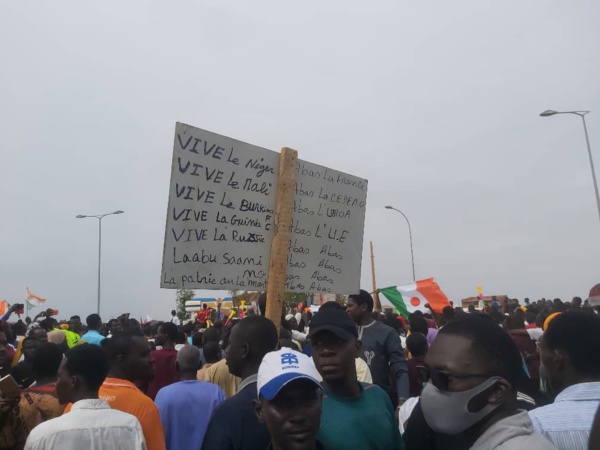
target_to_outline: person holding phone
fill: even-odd
[[[27,430],[18,406],[20,398],[20,393],[17,385],[17,391],[10,392],[6,388],[0,395],[0,449],[18,448],[25,442],[27,435]],[[11,357],[7,355],[8,342],[6,334],[0,331],[0,367],[4,368],[6,365],[10,370],[10,365]],[[2,376],[8,375],[3,369]]]
[[[17,303],[12,305],[11,306],[7,312],[0,318],[0,321],[6,321],[9,319],[13,312],[18,313],[16,314],[20,315],[24,313],[24,304],[21,304]]]
[[[11,374],[15,379],[19,386],[25,388],[30,386],[35,381],[36,375],[33,369],[33,357],[35,352],[43,342],[31,336],[27,336],[23,341],[21,346],[22,350],[23,360],[14,366],[12,367]]]
[[[22,448],[21,446],[25,443],[28,432],[18,407],[19,403],[20,397],[16,396],[10,397],[0,397],[0,448],[7,449]]]
[[[64,406],[59,403],[56,393],[57,372],[63,357],[63,352],[61,348],[54,344],[50,343],[46,343],[39,346],[33,356],[32,368],[36,375],[35,381],[34,385],[24,390],[20,404],[19,404],[22,416],[28,431],[30,431],[44,421],[60,416],[64,410]]]

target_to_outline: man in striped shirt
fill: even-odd
[[[541,359],[548,375],[551,390],[557,395],[553,404],[539,408],[529,412],[534,428],[561,450],[587,450],[592,421],[600,403],[600,318],[592,312],[571,311],[559,315],[550,322],[540,341]]]

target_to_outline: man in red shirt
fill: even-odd
[[[533,308],[532,307],[528,307],[525,313],[525,320],[527,321],[528,325],[525,326],[525,330],[526,329],[540,328],[536,322],[537,311]]]
[[[406,340],[406,345],[412,357],[406,361],[408,370],[409,380],[410,397],[418,397],[421,393],[425,379],[423,378],[424,360],[429,347],[426,337],[422,333],[415,331],[408,336]]]
[[[206,320],[210,318],[210,311],[207,306],[207,304],[202,304],[203,309],[197,312],[197,319],[199,323],[203,324],[207,321]]]
[[[162,346],[162,349],[153,351],[151,354],[155,362],[155,378],[150,383],[148,388],[147,395],[154,400],[158,391],[162,388],[175,382],[179,381],[179,374],[176,367],[177,352],[175,349],[175,343],[178,333],[178,329],[175,324],[169,322],[160,324],[155,339],[156,346]]]

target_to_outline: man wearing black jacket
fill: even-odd
[[[362,348],[359,356],[366,362],[370,369],[374,384],[379,385],[390,397],[394,406],[400,406],[409,396],[409,383],[407,366],[400,339],[395,330],[372,318],[373,304],[373,299],[368,292],[361,290],[359,294],[349,296],[346,311],[359,327],[359,339],[362,343]],[[390,383],[390,375],[394,383],[394,387]],[[397,395],[392,395],[393,391]]]

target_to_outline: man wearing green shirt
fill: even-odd
[[[375,385],[357,382],[355,360],[358,355],[361,347],[358,337],[358,331],[354,322],[344,311],[323,306],[311,322],[309,337],[312,345],[313,357],[316,367],[323,379],[322,385],[324,390],[321,424],[318,439],[326,449],[394,450],[403,448],[398,426],[390,399],[382,389]]]

